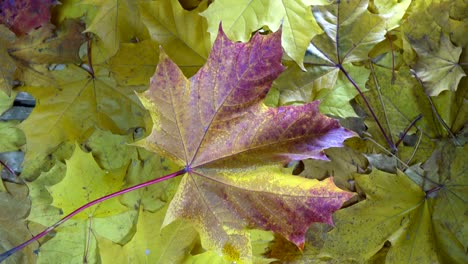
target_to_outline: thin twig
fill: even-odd
[[[10,168],[4,161],[0,160],[0,164],[11,174],[16,177],[17,177],[16,173],[13,171],[14,170]]]
[[[6,259],[13,254],[27,246],[33,242],[43,237],[68,220],[77,214],[94,205],[123,194],[152,185],[153,184],[167,180],[184,174],[188,171],[188,167],[178,171],[164,176],[159,178],[153,179],[149,181],[112,193],[94,200],[76,209],[72,212],[64,217],[60,220],[47,228],[35,236],[19,245],[1,254],[0,255],[0,262]]]
[[[88,62],[92,77],[94,78],[95,77],[95,73],[93,68],[92,57],[92,39],[90,36],[87,42],[87,54]],[[90,34],[91,33],[88,33],[88,37]]]
[[[363,137],[364,140],[368,140],[375,144],[377,146],[381,149],[388,154],[393,157],[405,167],[405,169],[408,169],[409,167],[405,162],[398,158],[395,154],[388,150],[373,139],[369,137]]]
[[[438,112],[430,96],[428,95],[424,92],[431,106],[431,108],[435,115],[438,120],[442,125],[448,133],[453,139],[456,145],[457,144],[458,146],[462,146],[462,145],[458,140],[456,136],[451,130],[444,120],[442,118]],[[410,71],[416,79],[420,84],[423,89],[425,90],[425,87],[422,81],[417,75],[415,71],[411,69]]]
[[[396,79],[395,68],[395,59],[393,43],[390,37],[390,35],[387,31],[386,36],[389,41],[391,49],[392,61],[392,73],[391,84],[394,85]]]
[[[91,76],[93,79],[95,76],[92,60],[92,40],[91,33],[88,33],[86,36],[88,37],[87,44],[87,52],[88,64],[82,63],[80,65],[81,68],[88,72]]]
[[[418,142],[417,142],[415,147],[411,155],[407,161],[406,164],[409,164],[411,162],[415,155],[417,150],[418,150],[420,144],[422,140],[423,132],[420,130],[418,128],[418,131],[420,131],[420,134],[418,138]]]
[[[371,71],[377,90],[379,101],[382,107],[382,109],[386,123],[389,135],[388,134],[391,143],[397,148],[398,146],[398,144],[394,144],[393,139],[393,137],[391,131],[388,117],[386,112],[386,108],[382,98],[382,95],[380,85],[377,79],[373,65],[373,64],[370,60],[370,63],[369,63]]]
[[[342,67],[342,65],[337,64],[336,67],[337,67],[344,73],[347,78],[353,85],[360,95],[361,97],[364,101],[371,114],[378,126],[381,131],[381,132],[390,148],[392,152],[397,152],[397,150],[395,146],[390,139],[382,126],[366,97],[365,96],[362,91],[355,82],[349,75],[347,71]]]
[[[399,145],[403,140],[403,139],[409,131],[416,123],[418,121],[422,118],[422,114],[419,114],[405,129],[401,135],[400,134],[399,139],[396,143],[395,146],[398,147]]]
[[[89,219],[89,223],[87,235],[87,238],[85,250],[83,258],[83,262],[84,264],[88,264],[88,258],[90,243],[92,231],[92,216],[89,216],[88,219]]]

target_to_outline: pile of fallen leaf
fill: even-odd
[[[351,0],[330,2],[326,0],[248,1],[218,0],[211,1],[81,0],[0,1],[0,113],[9,110],[18,91],[31,93],[37,105],[25,121],[0,122],[0,152],[23,150],[26,156],[17,183],[0,181],[0,254],[24,242],[84,204],[127,187],[176,172],[181,175],[97,204],[81,212],[46,236],[6,259],[7,263],[239,263],[467,263],[467,154],[468,82],[465,73],[468,63],[466,30],[468,7],[463,0],[420,1]]]

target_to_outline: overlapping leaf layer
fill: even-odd
[[[21,175],[4,168],[2,177],[16,183],[0,181],[0,251],[11,249],[85,203],[115,191],[178,171],[185,174],[132,192],[83,211],[42,239],[6,259],[6,263],[225,263],[415,263],[467,263],[467,182],[466,151],[468,114],[466,66],[468,42],[466,36],[468,6],[464,0],[416,1],[357,0],[341,1],[307,0],[254,0],[250,1],[210,0],[85,0],[0,1],[0,152],[25,152]],[[25,121],[11,120],[12,113],[26,108],[13,98],[21,91],[29,92],[37,101],[32,113]],[[4,154],[0,154],[2,167],[11,165]],[[352,196],[345,209],[337,210]]]

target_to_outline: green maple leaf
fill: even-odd
[[[439,254],[441,259],[447,262],[458,263],[462,263],[467,261],[466,251],[468,247],[467,231],[464,225],[468,219],[467,215],[468,209],[466,202],[468,200],[467,193],[467,181],[465,176],[468,171],[468,166],[464,157],[464,153],[468,150],[468,144],[463,147],[456,147],[448,140],[443,140],[437,145],[436,149],[428,160],[419,167],[415,166],[411,167],[407,173],[415,183],[416,183],[426,192],[428,197],[433,198],[432,222]]]
[[[25,133],[28,142],[26,156],[27,161],[42,159],[53,151],[61,144],[68,141],[82,140],[97,127],[109,130],[115,133],[124,134],[128,133],[132,128],[145,126],[145,112],[134,93],[133,87],[118,86],[113,78],[109,76],[108,68],[95,67],[95,77],[91,78],[90,74],[81,68],[73,65],[62,65],[65,69],[52,70],[48,79],[48,87],[23,87],[37,98],[37,104],[29,118],[19,126]]]
[[[440,37],[440,42],[434,43],[429,42],[427,38],[415,39],[408,36],[413,47],[418,55],[418,59],[414,69],[419,78],[423,81],[427,94],[431,96],[437,96],[443,91],[447,90],[452,91],[456,91],[461,78],[467,75],[466,74],[458,63],[459,58],[462,51],[462,47],[456,47],[450,42],[449,38],[441,34]]]
[[[211,34],[211,38],[213,42],[216,37],[219,23],[222,22],[224,28],[227,34],[231,39],[243,41],[249,40],[251,33],[267,25],[270,30],[277,31],[282,25],[282,45],[286,52],[299,66],[302,70],[306,70],[303,65],[304,53],[312,37],[323,32],[315,21],[310,10],[310,6],[301,1],[290,0],[286,1],[264,1],[260,0],[248,1],[217,0],[205,11],[201,15],[207,18],[209,26],[208,30]]]
[[[158,42],[177,64],[183,69],[184,73],[190,76],[194,74],[205,62],[211,46],[209,40],[209,36],[207,32],[207,24],[204,18],[198,15],[200,12],[206,9],[207,3],[205,2],[201,3],[196,9],[189,11],[183,9],[177,0],[172,0],[168,1],[158,1],[140,2],[139,7],[142,21],[146,26],[152,39]]]
[[[164,208],[154,213],[140,209],[136,226],[137,231],[130,241],[122,246],[109,240],[102,238],[98,238],[99,244],[102,249],[100,255],[104,263],[111,262],[116,259],[123,260],[133,263],[181,263],[186,256],[190,255],[190,251],[194,248],[198,235],[195,229],[190,225],[181,221],[177,221],[169,225],[163,229],[160,228],[167,210],[167,206]]]
[[[280,92],[278,104],[281,105],[302,104],[317,100],[321,100],[320,108],[321,112],[341,117],[351,117],[356,116],[349,102],[353,98],[358,94],[357,90],[352,86],[346,76],[337,68],[333,66],[323,66],[305,63],[307,72],[303,72],[299,67],[294,65],[289,67],[279,78],[274,81],[273,88]],[[346,64],[348,73],[355,77],[354,80],[359,87],[364,87],[369,75],[369,70],[363,67]]]
[[[455,147],[450,143],[442,142],[440,147],[427,162],[423,163],[422,170],[417,167],[409,170],[405,174],[399,171],[395,175],[379,171],[375,171],[368,175],[357,175],[355,178],[358,185],[366,195],[366,200],[349,208],[339,211],[336,215],[337,228],[330,232],[321,253],[321,257],[331,257],[341,261],[347,261],[354,260],[360,262],[371,259],[383,246],[387,240],[392,244],[383,259],[389,263],[431,263],[435,262],[462,263],[467,261],[466,251],[467,247],[466,230],[463,226],[466,221],[468,209],[466,205],[466,198],[467,188],[465,175],[468,168],[462,157],[461,153],[466,152],[467,147]]]
[[[121,43],[130,42],[135,39],[143,40],[144,39],[148,39],[148,32],[140,19],[140,15],[137,3],[135,1],[127,0],[85,0],[78,4],[89,5],[95,8],[97,6],[99,7],[91,22],[87,24],[86,32],[91,32],[95,34],[99,37],[99,40],[94,40],[95,46],[93,50],[93,55],[94,63],[99,63],[115,55],[119,48]]]
[[[367,60],[369,52],[375,44],[383,40],[386,26],[383,19],[377,15],[371,13],[367,10],[368,2],[363,0],[361,1],[340,1],[327,6],[314,6],[312,9],[314,17],[324,32],[314,37],[308,47],[304,61],[307,72],[300,72],[298,67],[287,70],[275,86],[280,92],[280,104],[286,104],[308,102],[319,99],[322,101],[320,108],[322,112],[336,116],[343,117],[357,116],[349,103],[358,93],[358,92],[346,75],[344,69],[360,88],[363,91],[369,72],[365,67],[359,67],[352,64],[361,61]],[[289,86],[288,82],[295,82]]]
[[[405,164],[412,164],[425,161],[431,154],[434,149],[436,140],[450,135],[443,123],[454,133],[458,132],[468,120],[468,106],[463,103],[467,91],[462,89],[455,93],[446,91],[436,98],[427,97],[423,88],[411,74],[408,67],[404,66],[393,72],[392,69],[375,65],[372,69],[372,76],[367,83],[368,91],[364,93],[368,101],[373,107],[375,113],[393,142],[397,142],[412,122],[420,115],[421,116],[408,131],[395,154]],[[364,153],[382,153],[382,146],[387,145],[386,140],[378,130],[376,123],[372,120],[367,119],[366,123],[369,128],[365,135],[366,141],[352,145]],[[361,98],[357,98],[357,102],[365,109],[365,104]],[[395,73],[397,78],[392,84],[393,73]]]
[[[360,262],[368,260],[377,253],[388,239],[392,244],[392,248],[387,255],[387,259],[399,258],[401,262],[392,263],[410,263],[415,262],[428,263],[437,259],[434,251],[435,245],[430,238],[433,234],[430,224],[429,208],[425,201],[425,193],[403,173],[389,174],[379,171],[375,171],[368,175],[359,175],[355,176],[356,181],[366,194],[367,199],[351,207],[336,213],[337,228],[330,233],[321,252],[321,257],[331,257],[343,261],[349,261],[354,260]]]
[[[103,171],[95,162],[91,153],[85,153],[77,145],[73,154],[66,164],[66,173],[64,166],[56,165],[51,172],[43,174],[30,186],[34,209],[29,215],[28,220],[48,226],[60,219],[63,214],[67,214],[81,205],[114,191],[121,189],[126,170],[126,166],[114,171]],[[137,215],[137,212],[123,205],[116,199],[87,210],[65,224],[63,228],[57,229],[57,235],[39,248],[38,263],[49,263],[58,259],[67,263],[78,262],[87,259],[92,262],[97,261],[98,253],[97,241],[94,234],[116,242],[126,242],[126,236],[130,233]]]
[[[182,179],[177,192],[171,202],[163,226],[167,225],[179,218],[191,221],[200,234],[203,247],[224,253],[229,258],[250,262],[252,253],[246,228],[258,228],[278,232],[299,246],[303,245],[305,232],[312,221],[318,221],[331,224],[331,215],[351,194],[337,189],[330,178],[321,182],[293,176],[282,172],[280,166],[270,163],[308,158],[326,159],[321,151],[326,148],[342,146],[342,141],[353,134],[339,126],[337,121],[322,115],[318,112],[318,102],[296,107],[269,108],[260,103],[272,82],[282,70],[281,59],[280,33],[267,36],[255,35],[250,43],[233,43],[220,31],[206,65],[191,80],[186,79],[179,68],[162,52],[156,72],[152,79],[150,89],[140,96],[144,105],[150,110],[154,125],[151,134],[137,144],[151,151],[161,153],[186,170],[186,175]]]

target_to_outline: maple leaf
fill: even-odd
[[[464,154],[468,149],[468,144],[461,147],[457,147],[449,140],[442,140],[437,146],[430,158],[422,164],[421,168],[413,167],[407,172],[408,176],[424,190],[427,196],[434,199],[432,215],[432,220],[436,242],[439,250],[440,258],[449,263],[462,263],[468,260],[466,253],[468,246],[467,231],[464,226],[467,220],[468,207],[466,206],[468,186],[467,185],[466,175],[468,168]]]
[[[408,8],[412,1],[410,0],[405,0],[396,2],[383,0],[375,0],[373,3],[375,8],[377,12],[384,20],[386,30],[389,31],[398,27],[402,18],[406,12],[407,8]]]
[[[457,88],[461,78],[467,75],[466,74],[458,63],[459,58],[462,51],[462,47],[456,47],[450,42],[449,38],[441,34],[440,37],[440,42],[434,43],[428,42],[426,38],[414,39],[408,36],[413,47],[418,55],[417,64],[413,67],[418,76],[423,82],[425,86],[427,95],[434,96],[445,90],[455,91]]]
[[[338,69],[334,66],[322,66],[314,64],[310,64],[306,62],[305,66],[307,72],[302,71],[298,66],[294,65],[290,67],[274,81],[273,88],[280,92],[278,103],[280,105],[302,104],[317,100],[321,100],[320,109],[321,112],[340,117],[354,117],[356,115],[349,102],[353,98],[358,94],[355,88],[350,85],[349,81],[345,75]],[[355,66],[351,64],[346,64],[347,71],[350,75],[355,76],[354,81],[360,87],[364,87],[369,75],[369,70],[363,67]]]
[[[95,199],[103,195],[121,188],[127,167],[120,168],[113,171],[104,171],[95,162],[91,153],[84,153],[77,144],[71,158],[67,160],[66,167],[59,163],[49,173],[44,173],[30,185],[31,193],[33,200],[33,209],[29,215],[28,220],[47,226],[61,218],[63,214],[67,214],[74,210],[77,206]],[[68,263],[85,259],[92,261],[97,257],[98,248],[95,236],[90,233],[106,238],[112,241],[119,242],[125,241],[127,235],[131,231],[137,212],[123,205],[117,199],[102,204],[95,208],[87,210],[83,213],[78,215],[61,227],[53,238],[40,247],[38,261],[48,263],[59,258]],[[69,186],[75,186],[71,192]]]
[[[23,241],[31,236],[30,231],[27,226],[23,221],[31,207],[31,202],[28,196],[28,191],[27,186],[5,182],[6,192],[0,191],[0,203],[2,204],[2,208],[0,216],[0,250],[5,250],[22,241]],[[30,250],[14,256],[11,260],[6,262],[7,264],[14,263],[32,263],[36,260],[32,250],[36,245],[32,245],[28,246]],[[1,179],[0,184],[2,184]]]
[[[95,34],[99,37],[99,40],[94,40],[95,48],[92,56],[95,63],[101,62],[115,55],[119,48],[122,42],[130,42],[135,39],[143,40],[148,38],[148,33],[141,20],[139,10],[136,2],[129,0],[87,0],[85,1],[80,1],[79,4],[92,6],[94,8],[98,6],[98,10],[92,19],[87,25],[85,32],[91,32]]]
[[[201,11],[206,9],[207,5],[206,1],[202,2],[196,9],[189,11],[183,9],[177,0],[171,0],[167,1],[156,1],[140,2],[139,5],[142,21],[146,26],[152,39],[158,42],[184,72],[189,76],[193,75],[205,62],[211,47],[207,30],[207,24],[204,18],[198,15]]]
[[[144,127],[144,117],[146,113],[133,92],[135,87],[126,87],[118,86],[113,78],[109,76],[109,71],[103,67],[94,67],[95,77],[91,79],[88,72],[77,66],[69,64],[60,69],[50,71],[51,78],[47,78],[49,85],[41,88],[33,87],[23,87],[37,98],[37,105],[28,119],[19,126],[25,133],[28,142],[27,147],[26,160],[42,159],[63,142],[79,140],[83,140],[85,134],[91,132],[97,127],[110,130],[116,133],[125,134],[133,127]],[[51,118],[50,113],[55,113]]]
[[[444,140],[439,143],[432,157],[421,166],[417,165],[411,167],[404,172],[397,171],[395,175],[376,170],[369,175],[355,175],[356,183],[366,195],[366,200],[353,206],[340,211],[335,214],[336,228],[330,232],[321,253],[321,257],[331,257],[342,262],[348,262],[352,260],[362,262],[371,259],[388,241],[392,244],[382,260],[391,263],[431,263],[435,262],[454,263],[463,263],[467,261],[466,250],[467,246],[466,231],[462,226],[466,219],[466,177],[462,177],[468,169],[461,154],[467,150],[467,144],[463,147],[455,147],[450,141]]]
[[[137,43],[122,43],[118,52],[109,61],[110,70],[112,71],[113,75],[118,83],[123,86],[140,86],[147,85],[148,81],[153,74],[157,64],[159,52],[158,43],[151,40],[144,40]]]
[[[257,33],[249,43],[232,43],[220,30],[206,65],[188,81],[178,67],[161,51],[159,63],[148,90],[140,96],[142,102],[150,111],[154,124],[151,134],[137,144],[171,158],[180,166],[185,167],[186,174],[182,179],[178,190],[170,204],[164,223],[165,226],[179,218],[190,220],[199,232],[204,247],[222,252],[228,257],[248,261],[251,256],[245,227],[271,230],[281,234],[299,246],[303,245],[305,232],[311,223],[317,221],[332,224],[331,213],[339,208],[344,201],[351,197],[351,193],[338,189],[330,179],[321,182],[293,176],[282,172],[279,166],[270,163],[310,158],[326,159],[322,149],[341,146],[344,139],[354,136],[351,132],[341,127],[337,121],[322,115],[318,111],[318,102],[295,107],[289,106],[270,109],[261,103],[273,81],[283,69],[281,59],[280,32],[263,37]]]
[[[455,92],[446,91],[437,97],[429,98],[425,93],[424,89],[411,74],[408,66],[403,66],[394,72],[398,76],[392,84],[392,69],[377,65],[372,67],[372,76],[367,83],[369,90],[364,93],[368,101],[373,107],[375,114],[382,123],[393,142],[400,142],[397,147],[398,151],[392,158],[396,157],[407,164],[413,164],[425,161],[431,154],[434,149],[436,140],[450,135],[450,133],[456,133],[462,129],[467,120],[468,106],[463,102],[466,97],[466,90],[461,89]],[[354,142],[353,146],[365,153],[383,153],[379,145],[385,145],[386,139],[376,130],[377,126],[373,120],[365,119],[368,131],[364,137],[369,140],[360,143]],[[356,98],[359,105],[364,108],[365,104],[361,98]],[[409,104],[408,102],[418,102]]]
[[[251,33],[266,25],[271,31],[277,31],[282,25],[282,45],[286,52],[299,66],[302,70],[306,70],[303,65],[304,53],[312,37],[323,32],[313,17],[309,6],[302,1],[263,1],[259,0],[253,1],[246,1],[219,0],[211,4],[208,9],[200,14],[208,20],[208,30],[211,34],[212,41],[216,38],[219,23],[222,22],[225,29],[226,33],[231,39],[245,41],[249,40]]]
[[[0,57],[2,58],[0,61],[0,89],[7,94],[11,94],[11,89],[13,85],[13,75],[16,69],[15,61],[10,56],[8,53],[8,49],[14,42],[16,38],[15,34],[3,25],[0,24]]]
[[[137,231],[131,240],[123,246],[103,238],[98,238],[99,246],[102,247],[101,256],[103,263],[108,263],[115,259],[124,259],[131,263],[180,263],[190,252],[195,246],[198,235],[195,229],[190,225],[181,221],[177,221],[169,225],[163,229],[159,228],[163,221],[168,206],[154,213],[144,210],[141,206],[136,227]]]
[[[4,1],[0,2],[0,20],[0,24],[4,24],[10,28],[14,32],[18,35],[25,34],[41,26],[49,23],[50,17],[50,8],[57,3],[55,0],[18,0],[14,1]]]
[[[17,126],[19,122],[15,120],[14,121],[4,122],[0,122],[0,152],[17,151],[19,150],[21,146],[25,144],[25,139],[24,135],[21,130],[17,128]]]
[[[332,176],[336,185],[343,189],[350,190],[354,189],[350,182],[353,177],[353,174],[363,171],[368,165],[368,161],[360,152],[348,147],[342,148],[332,148],[325,150],[325,152],[330,161],[316,160],[311,159],[303,161],[304,165],[304,170],[299,174],[305,177],[322,180],[328,177]]]
[[[385,24],[383,19],[377,15],[371,13],[367,10],[368,1],[363,0],[359,1],[341,1],[325,6],[314,6],[312,9],[315,19],[324,32],[314,37],[308,47],[304,61],[307,72],[301,72],[298,67],[293,67],[287,70],[274,85],[280,92],[280,105],[287,104],[309,102],[313,100],[321,100],[320,110],[324,113],[340,117],[349,117],[357,116],[349,103],[358,93],[355,83],[362,91],[369,74],[367,68],[355,66],[355,62],[367,60],[369,52],[374,45],[384,39],[385,29]],[[350,81],[351,76],[355,84]]]
[[[61,24],[59,28],[55,33],[51,27],[42,27],[18,39],[8,50],[10,55],[15,58],[27,63],[39,63],[43,64],[50,63],[76,63],[81,62],[78,53],[81,44],[85,41],[84,37],[81,33],[85,28],[76,20],[66,20]]]

